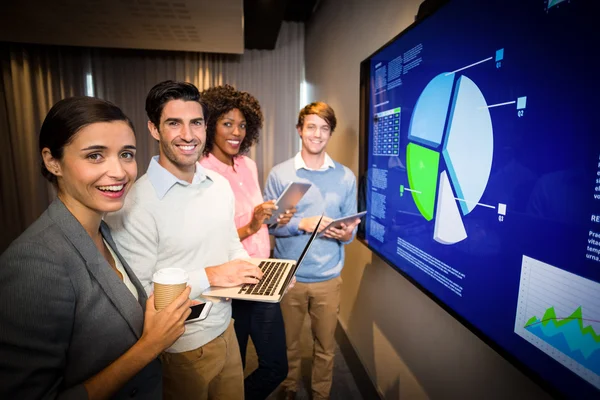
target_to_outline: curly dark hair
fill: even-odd
[[[210,117],[207,124],[206,135],[206,142],[204,150],[204,155],[208,155],[211,151],[213,147],[217,121],[225,114],[234,109],[238,109],[243,115],[246,121],[246,135],[240,146],[239,155],[246,154],[255,143],[258,143],[260,130],[263,124],[263,116],[260,105],[257,99],[249,93],[236,90],[232,85],[226,85],[214,87],[204,90],[201,94],[201,99],[207,106]]]

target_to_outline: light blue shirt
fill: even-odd
[[[265,188],[264,199],[278,198],[289,182],[305,182],[313,184],[296,206],[297,211],[288,224],[270,229],[270,233],[275,236],[275,245],[274,254],[276,258],[297,260],[310,237],[307,233],[299,229],[300,220],[306,217],[319,216],[324,213],[328,217],[335,219],[357,213],[357,199],[356,180],[354,174],[346,167],[332,160],[327,155],[323,166],[316,170],[307,168],[303,160],[298,160],[298,155],[272,168]],[[324,237],[317,237],[296,273],[297,281],[306,283],[325,281],[336,277],[340,274],[344,264],[344,244],[349,243],[354,236],[346,243]]]
[[[155,190],[158,198],[162,200],[167,193],[174,185],[179,184],[185,186],[190,185],[190,183],[184,180],[178,178],[158,163],[159,156],[153,156],[147,170],[147,175]],[[202,182],[207,179],[211,179],[206,175],[204,167],[200,163],[196,163],[196,169],[191,184],[197,184]]]

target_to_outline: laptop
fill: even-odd
[[[232,287],[211,287],[205,290],[202,295],[207,296],[246,300],[252,301],[276,303],[281,301],[288,286],[309,250],[313,242],[318,235],[318,229],[324,216],[322,215],[317,224],[306,245],[297,261],[281,259],[259,259],[253,258],[248,261],[260,267],[264,275],[262,279],[256,284],[248,284]]]

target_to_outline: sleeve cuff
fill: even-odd
[[[189,285],[191,286],[191,290],[190,297],[192,299],[196,299],[201,296],[202,292],[210,286],[210,284],[206,272],[207,271],[203,268],[189,273],[190,277]]]
[[[340,242],[341,244],[346,245],[350,244],[354,239],[354,235],[352,238],[347,241],[344,241]]]
[[[351,238],[347,241],[340,242],[341,244],[346,245],[351,243],[355,238],[358,228],[359,227],[355,227],[352,234]]]
[[[298,235],[301,233],[299,229],[300,218],[292,218],[287,225],[289,232],[291,236]]]
[[[273,225],[269,227],[269,233],[276,237],[282,237],[295,236],[303,233],[303,231],[299,230],[299,223],[302,218],[295,218],[293,217],[289,223],[281,226],[277,225]]]

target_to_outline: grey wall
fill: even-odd
[[[356,241],[347,247],[347,261],[342,276],[344,281],[340,314],[340,322],[379,391],[388,399],[521,399],[543,399],[548,397],[542,390],[410,283],[360,243]],[[349,167],[356,173],[358,168],[359,90],[359,63],[414,21],[420,0],[374,0],[370,1],[348,0],[323,0],[307,27],[305,59],[309,101],[322,100],[332,105],[338,117],[338,126],[330,142],[328,151],[331,156]]]

